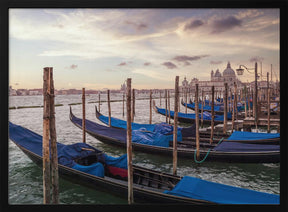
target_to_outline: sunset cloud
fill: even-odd
[[[229,16],[229,17],[221,19],[218,19],[213,22],[213,29],[212,33],[219,33],[232,29],[236,27],[240,27],[242,24],[242,20],[239,19],[233,16]]]
[[[161,64],[163,65],[169,69],[174,69],[178,67],[173,63],[171,62],[165,62]]]
[[[191,30],[199,27],[203,25],[205,23],[201,20],[198,19],[194,20],[193,20],[185,24],[184,29],[185,30]]]

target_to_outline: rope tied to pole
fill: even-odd
[[[205,156],[201,161],[197,161],[196,155],[197,153],[197,149],[195,149],[194,154],[194,159],[195,163],[201,164],[202,163],[205,161],[209,154],[212,149],[211,147],[207,152]],[[220,141],[216,144],[218,145],[223,141],[224,137],[223,136],[221,140],[220,138]]]

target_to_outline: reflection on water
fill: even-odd
[[[196,164],[192,159],[178,159],[178,163],[177,174],[181,176],[188,175],[220,183],[272,193],[276,194],[280,194],[280,164],[236,164],[213,162],[205,162],[201,164]],[[36,166],[13,142],[9,141],[9,204],[42,204],[43,200],[42,185],[42,169]],[[126,198],[120,198],[113,195],[78,185],[62,179],[60,181],[60,202],[64,204],[127,204]],[[82,142],[82,134],[81,130],[73,125],[69,119],[69,104],[74,103],[78,103],[82,101],[81,95],[63,95],[55,97],[55,104],[63,104],[63,106],[57,107],[55,109],[57,141],[66,144],[71,144],[77,142]],[[23,109],[9,110],[9,120],[14,123],[25,127],[37,133],[42,134],[43,108],[29,108]],[[133,164],[146,167],[150,169],[171,173],[173,168],[172,162],[172,158],[165,156],[161,156],[139,152],[134,152],[133,160]],[[42,106],[43,96],[14,96],[9,98],[9,107],[16,106]],[[116,147],[104,144],[88,134],[85,139],[87,143],[113,156],[119,156],[125,153],[125,148]],[[149,123],[149,100],[136,100],[136,115],[134,121],[140,123]],[[90,95],[86,97],[86,118],[92,121],[100,123],[96,118],[95,113],[95,104],[98,108],[98,103],[87,103],[98,101],[98,95]],[[111,102],[112,116],[123,119],[122,110],[122,101],[117,102]],[[154,123],[165,122],[165,117],[157,114],[153,110],[152,121]],[[81,117],[82,111],[82,105],[72,105],[73,111],[76,116]],[[101,113],[108,114],[107,102],[101,103]],[[111,94],[111,100],[122,100],[122,94]],[[149,94],[142,94],[136,98],[148,97]],[[102,94],[101,99],[106,101],[106,95]],[[160,100],[156,98],[156,104],[160,106]],[[165,104],[162,98],[162,107]],[[182,113],[185,107],[181,106]],[[173,98],[171,98],[171,104],[173,104]]]

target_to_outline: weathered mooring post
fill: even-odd
[[[86,109],[85,102],[85,88],[82,88],[82,133],[83,143],[86,143],[86,112],[85,107]]]
[[[124,107],[125,97],[125,93],[123,93],[123,98],[122,105],[123,113],[122,111],[123,118],[125,114],[124,110],[125,106]]]
[[[203,113],[204,107],[203,109],[204,103],[203,105],[204,94],[203,89],[201,89],[202,95],[201,99],[202,97],[201,102],[201,128],[203,128],[203,124],[204,120]]]
[[[132,115],[131,119],[133,123],[134,122],[135,110],[135,90],[133,87],[132,92],[132,108],[131,113],[132,111],[131,117]]]
[[[225,88],[224,95],[224,116],[223,129],[223,133],[226,134],[227,132],[227,105],[228,89],[228,84],[226,83],[224,83]]]
[[[196,150],[197,152],[196,155],[198,161],[200,157],[200,152],[199,148],[200,150],[199,135],[199,105],[198,88],[198,84],[196,84],[195,97],[195,114],[196,130]]]
[[[150,98],[149,104],[149,108],[150,106],[149,110],[150,108],[149,113],[149,124],[152,124],[152,90],[150,90],[150,97],[149,100]]]
[[[43,165],[43,203],[45,204],[49,204],[50,202],[50,178],[51,174],[50,169],[50,158],[49,137],[49,130],[50,110],[49,94],[50,92],[49,71],[50,67],[46,67],[45,69],[44,67],[43,84],[43,96],[44,100],[43,109],[43,130],[42,145]]]
[[[236,84],[234,81],[234,95],[232,109],[232,133],[234,131],[235,117],[235,110],[236,96]],[[231,92],[231,97],[232,95],[232,90]]]
[[[133,193],[133,175],[132,156],[132,137],[131,118],[131,78],[128,78],[127,81],[126,102],[127,126],[127,142],[126,140],[127,148],[127,157],[128,175],[128,204],[133,204],[134,200]]]
[[[211,129],[210,144],[214,143],[213,142],[214,128],[214,116],[215,118],[214,111],[214,84],[212,87],[212,92],[211,96],[212,94],[211,103],[211,112],[212,116],[211,125]]]
[[[174,122],[173,139],[173,175],[177,175],[177,140],[178,122],[178,110],[179,92],[179,76],[176,76],[175,81],[175,91],[174,114]]]
[[[168,115],[169,113],[168,118],[168,124],[170,124],[171,117],[170,110],[170,93],[168,89]]]
[[[51,200],[50,196],[51,176],[52,178],[52,203],[57,204],[59,203],[59,194],[58,171],[58,162],[56,137],[55,116],[54,93],[53,68],[51,67],[45,67],[43,71],[44,72],[43,77],[43,98],[44,102],[43,113],[43,133],[42,144],[43,166],[43,204],[49,204]],[[50,150],[51,152],[51,162],[50,159]],[[49,142],[49,136],[52,139]]]
[[[110,128],[111,126],[111,113],[110,98],[110,90],[107,90],[107,100],[108,108],[109,120],[108,124]]]
[[[269,79],[269,72],[267,72],[267,116],[268,114],[267,120],[268,118],[267,122],[268,120],[267,127],[267,132],[270,133],[270,94]]]
[[[101,99],[100,94],[101,96],[101,92],[99,90],[98,97],[98,101],[99,113],[100,111]]]
[[[167,104],[168,104],[167,101],[167,91],[165,88],[165,113],[166,123],[168,123],[168,114],[167,107],[168,109]]]

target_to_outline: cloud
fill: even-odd
[[[172,59],[179,62],[191,61],[198,60],[205,57],[210,56],[208,55],[203,55],[193,56],[179,55],[181,56],[176,56]]]
[[[64,67],[67,69],[69,69],[73,70],[78,68],[78,65],[73,64],[68,67]]]
[[[191,65],[190,61],[195,61],[208,56],[210,55],[204,55],[190,56],[184,55],[180,55],[179,56],[175,56],[175,57],[171,59],[178,62],[179,62],[184,66],[186,66]]]
[[[184,29],[185,30],[191,30],[199,27],[203,25],[205,23],[201,20],[197,19],[195,20],[193,20],[188,23],[185,24]]]
[[[142,22],[138,23],[131,21],[125,21],[126,24],[133,26],[133,28],[137,30],[138,31],[140,31],[145,29],[149,26],[147,24],[143,23]]]
[[[125,62],[120,62],[122,63],[118,64],[118,66],[124,66],[128,64]]]
[[[261,62],[265,59],[264,58],[259,56],[255,56],[251,58],[250,57],[250,62]]]
[[[221,64],[223,62],[221,61],[210,61],[210,64]]]
[[[236,27],[238,27],[242,25],[242,20],[235,18],[237,17],[231,16],[226,17],[228,18],[219,19],[214,21],[212,24],[213,29],[212,33],[219,33],[232,29]]]
[[[161,64],[165,66],[169,69],[174,69],[178,67],[173,63],[171,62],[165,62]]]
[[[147,66],[151,65],[151,63],[150,62],[146,62],[142,65]]]

